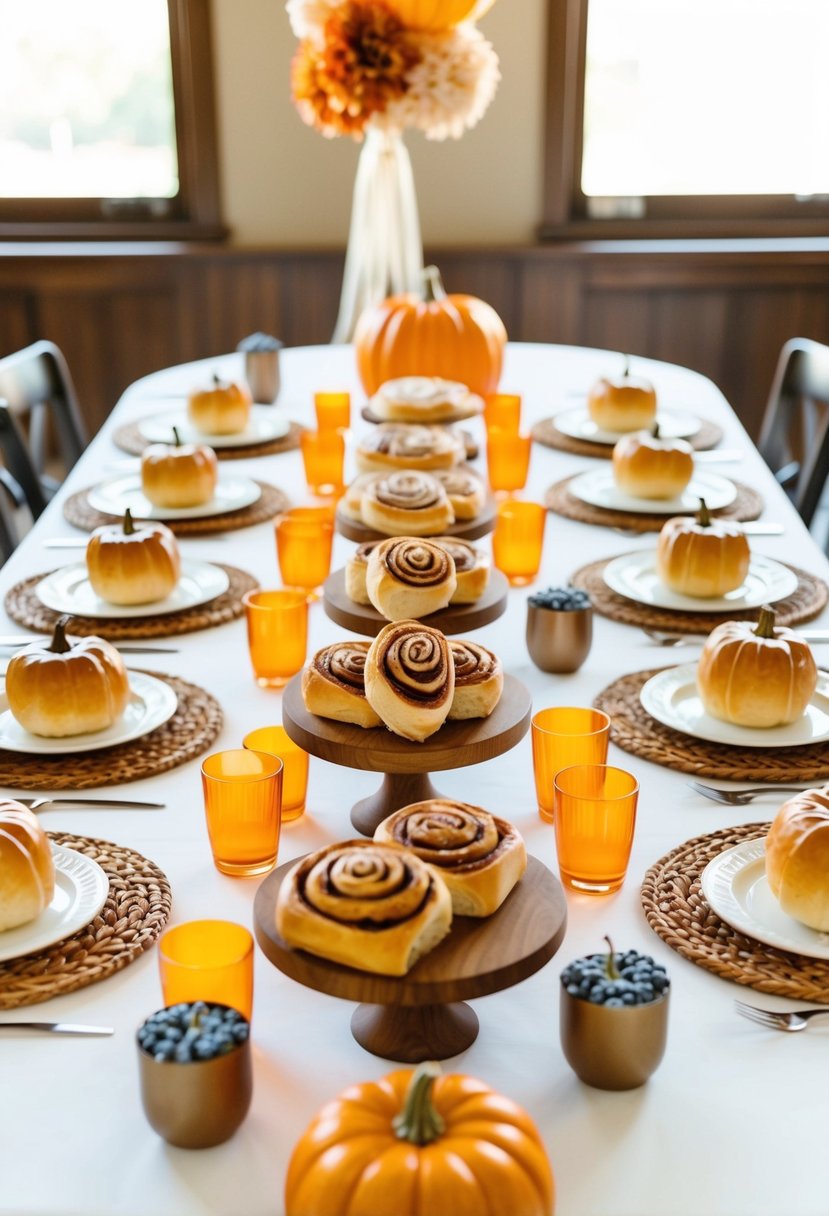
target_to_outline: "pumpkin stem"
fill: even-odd
[[[424,302],[429,303],[439,302],[445,299],[447,294],[443,285],[439,269],[436,265],[431,265],[424,268],[423,274],[424,278]]]
[[[712,522],[710,512],[704,499],[700,497],[700,507],[697,516],[697,522],[699,526],[705,528],[710,527]]]
[[[655,440],[660,440],[660,430],[658,422],[654,421],[651,434]]]
[[[760,608],[760,612],[757,626],[753,633],[758,637],[762,639],[773,639],[775,635],[775,611],[770,605],[764,605]]]
[[[59,654],[65,654],[71,650],[71,645],[66,636],[66,631],[71,620],[71,615],[62,615],[58,619],[54,626],[53,635],[50,644],[47,648],[48,652]]]
[[[622,372],[622,378],[627,379],[630,375],[630,366],[631,358],[629,354],[624,355],[624,360]]]
[[[172,430],[174,442],[174,446],[177,447],[181,446],[181,441],[179,432],[177,427],[173,425]]]
[[[214,387],[217,388],[221,386],[222,382],[220,376],[214,371],[212,375],[212,379]]]
[[[393,1121],[393,1127],[397,1137],[419,1146],[426,1145],[441,1136],[445,1130],[445,1123],[432,1102],[431,1093],[435,1081],[441,1074],[440,1065],[433,1061],[428,1061],[418,1065],[411,1079],[402,1111]]]
[[[123,522],[123,533],[126,535],[131,535],[136,531],[132,517],[130,508],[126,508],[125,510]]]
[[[617,980],[621,978],[621,974],[618,970],[615,963],[615,953],[612,941],[607,934],[604,939],[608,946],[609,953],[606,958],[605,969],[608,979],[613,980]]]

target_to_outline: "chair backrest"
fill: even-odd
[[[811,524],[829,476],[829,346],[804,338],[793,338],[786,342],[781,351],[765,411],[758,445],[762,456],[780,482],[787,490],[796,508],[807,526]]]
[[[47,499],[33,463],[21,429],[14,412],[8,402],[0,397],[0,451],[3,461],[3,475],[1,479],[4,489],[16,506],[28,505],[34,519],[38,518],[47,505]]]

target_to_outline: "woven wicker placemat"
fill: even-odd
[[[584,502],[569,491],[569,485],[578,475],[573,475],[550,486],[545,493],[544,502],[547,509],[569,519],[593,525],[625,529],[642,533],[659,532],[667,520],[675,516],[677,512],[660,514],[639,513],[601,508]],[[737,493],[735,500],[727,507],[711,513],[715,517],[740,522],[757,519],[762,512],[764,503],[759,493],[743,483],[735,482]]]
[[[88,789],[130,782],[171,770],[203,754],[218,736],[223,724],[223,713],[218,701],[204,689],[178,678],[155,672],[146,672],[167,684],[176,692],[178,708],[168,721],[146,735],[128,742],[89,752],[55,755],[27,754],[0,749],[0,785],[14,789],[55,790]]]
[[[245,508],[212,516],[164,521],[176,535],[201,535],[236,530],[266,521],[289,508],[291,502],[281,489],[262,482],[257,482],[262,492],[256,502]],[[90,532],[99,526],[120,522],[121,517],[105,513],[90,506],[87,497],[90,487],[70,496],[64,503],[64,516],[69,523],[82,530]]]
[[[692,839],[674,849],[648,869],[641,888],[641,901],[649,925],[669,946],[689,961],[723,978],[771,995],[829,1005],[829,962],[787,952],[764,944],[742,934],[720,919],[709,906],[700,889],[700,877],[707,864],[725,850],[744,841],[767,835],[770,823],[753,823],[724,829]]]
[[[72,617],[70,633],[79,636],[100,636],[112,641],[146,638],[169,637],[201,630],[229,622],[245,614],[242,595],[260,585],[252,575],[233,567],[213,563],[226,572],[230,580],[228,590],[207,603],[175,613],[126,618],[102,618]],[[27,628],[45,633],[51,633],[60,614],[42,604],[36,593],[36,587],[47,574],[43,573],[20,581],[7,592],[4,601],[5,610],[14,621]]]
[[[213,448],[219,461],[230,461],[277,454],[299,448],[301,434],[306,428],[295,422],[291,422],[287,434],[281,438],[240,446]],[[133,455],[140,455],[151,443],[141,433],[139,423],[129,423],[117,428],[112,435],[112,440],[120,449]]]
[[[171,889],[165,874],[152,862],[134,850],[98,839],[50,831],[47,836],[56,844],[74,850],[96,861],[105,872],[109,881],[109,891],[103,908],[89,924],[62,941],[40,951],[0,963],[0,1009],[11,1009],[39,1003],[93,984],[122,969],[156,942],[165,926],[171,910]]]
[[[609,460],[612,456],[613,445],[591,442],[566,435],[556,427],[554,417],[550,417],[537,422],[530,430],[533,440],[541,445],[572,454]],[[715,447],[721,442],[724,432],[718,424],[703,418],[700,429],[687,440],[695,450],[707,450]]]
[[[609,618],[629,625],[680,633],[708,633],[720,624],[730,620],[757,620],[757,609],[719,613],[697,613],[653,607],[622,596],[611,590],[604,581],[603,572],[610,559],[602,559],[579,568],[570,577],[570,583],[588,592],[595,611]],[[817,616],[829,600],[829,586],[817,576],[794,566],[789,566],[798,576],[798,586],[792,594],[774,603],[777,626],[790,626],[810,620]]]
[[[779,783],[816,781],[829,778],[829,749],[825,742],[793,747],[767,748],[744,748],[703,740],[677,731],[657,721],[642,706],[639,694],[646,681],[665,668],[657,668],[623,676],[604,688],[592,703],[611,717],[610,739],[621,749],[651,762],[700,777],[739,781]]]

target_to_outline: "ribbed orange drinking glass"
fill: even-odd
[[[334,528],[333,511],[329,506],[292,508],[277,518],[275,528],[278,561],[282,580],[286,587],[302,588],[309,599],[316,600],[330,571]]]
[[[554,780],[557,773],[563,769],[577,765],[604,765],[607,759],[610,724],[610,717],[602,711],[589,708],[558,706],[538,711],[532,718],[531,734],[533,765],[539,815],[548,822],[552,822],[554,811]]]
[[[283,823],[298,819],[305,811],[309,766],[309,755],[293,741],[282,725],[259,728],[247,734],[242,741],[245,748],[270,754],[279,758],[283,764],[281,819]]]
[[[320,432],[339,429],[348,429],[350,424],[351,401],[349,392],[325,391],[314,393],[314,403],[318,429]]]
[[[487,427],[487,463],[489,484],[495,493],[511,493],[524,488],[528,477],[532,440],[530,435],[522,435],[516,431],[500,426]]]
[[[257,683],[262,687],[281,687],[303,667],[307,650],[307,625],[308,605],[306,592],[299,590],[280,589],[251,591],[244,594],[242,602],[245,608],[250,658]]]
[[[485,398],[484,419],[487,430],[491,428],[499,428],[514,434],[518,433],[520,424],[522,401],[521,396],[516,394],[492,393]]]
[[[345,436],[341,429],[334,430],[306,430],[301,433],[300,442],[307,485],[311,493],[323,497],[336,497],[342,494],[344,487]]]
[[[207,829],[215,865],[221,872],[235,876],[247,876],[268,872],[276,862],[279,842],[283,763],[277,756],[242,748],[215,753],[204,759],[201,768]]]
[[[580,765],[561,770],[554,779],[554,819],[557,851],[561,880],[566,887],[578,892],[602,895],[616,892],[623,884],[632,848],[639,789],[637,778],[625,770],[605,765]]]
[[[228,1005],[237,1010],[250,1020],[252,1010],[254,945],[252,935],[246,928],[233,922],[207,919],[186,922],[168,929],[159,940],[159,967],[164,1006],[200,1000]]]
[[[541,504],[531,502],[509,500],[498,505],[493,540],[493,559],[495,564],[507,577],[511,585],[526,585],[534,580],[540,568],[547,511]]]

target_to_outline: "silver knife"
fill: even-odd
[[[738,525],[746,535],[768,536],[781,535],[785,532],[784,525],[779,523],[752,521],[746,521]]]
[[[36,1021],[32,1022],[0,1022],[0,1030],[28,1030],[75,1035],[98,1036],[110,1036],[115,1032],[113,1027],[78,1024],[59,1022],[49,1022]]]
[[[40,797],[15,799],[35,812],[45,806],[81,806],[94,808],[99,807],[133,809],[166,809],[166,804],[154,802],[113,799],[94,799],[51,797],[44,795]]]
[[[51,638],[41,635],[34,634],[30,636],[12,635],[0,635],[0,648],[16,648],[39,642],[49,642]],[[123,653],[142,654],[174,654],[180,652],[174,647],[163,647],[147,646],[113,643],[117,649]]]

